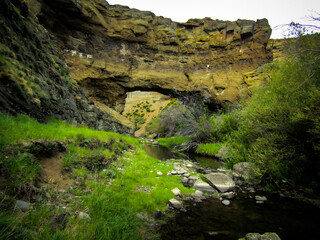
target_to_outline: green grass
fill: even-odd
[[[142,213],[152,219],[155,211],[165,209],[169,199],[174,198],[173,188],[178,187],[182,193],[190,193],[194,190],[183,187],[178,176],[167,176],[168,172],[172,170],[172,165],[151,157],[144,151],[143,146],[138,139],[114,133],[93,130],[83,127],[78,127],[56,120],[51,120],[46,124],[42,124],[24,115],[16,117],[0,114],[0,143],[5,150],[1,151],[0,168],[6,171],[6,191],[0,194],[0,239],[142,239],[146,237],[142,233],[145,222],[137,217],[137,213]],[[63,158],[63,174],[67,174],[79,183],[73,186],[73,195],[81,198],[71,198],[60,194],[50,187],[47,191],[51,196],[51,201],[44,200],[32,204],[32,210],[18,217],[13,208],[16,197],[16,193],[24,198],[22,189],[29,189],[41,175],[42,170],[40,158],[24,150],[23,146],[33,139],[51,141],[63,141],[67,148]],[[55,216],[67,212],[68,218],[64,227],[52,229],[51,224]],[[84,212],[90,215],[91,220],[82,220],[77,217],[77,212]],[[68,210],[61,208],[61,204],[70,206]],[[157,175],[159,171],[163,173],[162,177]],[[141,188],[148,191],[140,191]],[[133,145],[134,149],[128,145]],[[7,191],[10,187],[12,191]]]
[[[209,143],[207,144],[200,144],[196,150],[196,153],[203,155],[211,156],[215,156],[217,155],[219,151],[222,146],[222,143]]]
[[[162,138],[158,139],[159,144],[163,146],[170,147],[172,147],[183,144],[184,143],[189,141],[189,138],[187,137],[177,136],[173,136],[175,137]]]
[[[107,132],[90,129],[86,127],[81,127],[72,125],[58,120],[52,119],[46,124],[42,124],[31,118],[25,115],[19,115],[16,117],[11,116],[0,113],[0,145],[8,145],[15,142],[25,139],[41,139],[72,140],[76,140],[80,136],[87,139],[90,138],[96,138],[102,141],[107,141],[113,138],[117,139],[121,138],[130,144],[138,144],[139,140],[128,136],[122,136],[119,134],[111,132]]]

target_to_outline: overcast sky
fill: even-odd
[[[255,20],[263,18],[267,18],[273,30],[271,38],[283,38],[283,31],[280,29],[274,30],[277,25],[288,24],[292,21],[307,24],[320,25],[320,23],[311,22],[308,16],[320,16],[315,13],[320,13],[320,0],[269,0],[265,1],[257,0],[227,0],[223,1],[209,0],[163,0],[159,1],[145,0],[106,0],[110,4],[118,4],[127,6],[141,10],[146,10],[151,11],[158,16],[168,17],[177,22],[185,22],[191,18],[200,18],[209,17],[213,19],[226,20],[234,21],[238,19],[246,19]]]

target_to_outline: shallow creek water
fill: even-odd
[[[231,200],[231,204],[227,206],[222,205],[220,200],[209,198],[201,203],[186,202],[187,208],[187,212],[177,212],[174,217],[170,218],[167,223],[162,226],[160,232],[163,239],[171,239],[180,240],[192,239],[196,240],[204,239],[231,240],[243,237],[250,232],[264,233],[267,232],[276,232],[282,240],[306,239],[315,240],[320,239],[320,209],[308,203],[299,201],[294,199],[280,197],[278,194],[272,195],[268,195],[265,193],[259,193],[251,194],[238,191],[235,199]],[[156,158],[163,160],[175,158],[183,158],[181,154],[177,155],[166,148],[160,146],[146,145],[145,148],[148,154]],[[255,195],[265,195],[268,199],[264,204],[257,204],[254,198]],[[196,160],[192,156],[190,160]],[[214,163],[217,160],[211,159]]]

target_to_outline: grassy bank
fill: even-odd
[[[1,192],[0,199],[1,210],[0,217],[0,239],[130,239],[157,238],[157,236],[145,232],[146,224],[152,222],[154,212],[158,210],[165,210],[168,200],[174,197],[171,189],[178,187],[184,194],[191,191],[184,187],[176,176],[167,176],[167,172],[172,170],[172,165],[162,162],[147,155],[139,141],[134,138],[113,133],[92,130],[85,127],[76,127],[57,120],[52,120],[47,124],[41,124],[26,116],[11,117],[0,113],[0,134],[1,154],[0,167],[2,174],[0,185]],[[59,151],[63,151],[61,173],[61,181],[69,181],[70,184],[62,189],[58,182],[50,182],[45,179],[43,159],[54,158]],[[23,200],[31,203],[31,209],[26,212],[22,212],[15,207],[15,200]],[[79,216],[84,213],[88,215],[84,218]]]

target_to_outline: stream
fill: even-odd
[[[169,218],[165,224],[161,226],[160,232],[162,239],[183,240],[189,239],[200,240],[205,239],[228,240],[233,240],[243,237],[250,232],[256,232],[262,234],[266,232],[276,232],[282,240],[305,239],[315,240],[320,239],[320,209],[308,203],[289,198],[281,197],[277,194],[260,193],[250,193],[238,191],[235,199],[231,200],[231,204],[227,206],[222,205],[220,199],[209,198],[201,203],[187,202],[186,212],[177,212],[173,217]],[[146,144],[145,149],[148,154],[153,157],[162,160],[173,159],[171,158],[183,159],[183,158],[195,161],[205,161],[205,163],[210,165],[208,157],[204,160],[193,156],[173,153],[167,148],[155,145]],[[262,204],[257,204],[254,198],[255,195],[262,195],[267,196],[268,200]],[[212,165],[220,166],[216,159],[211,159]]]

